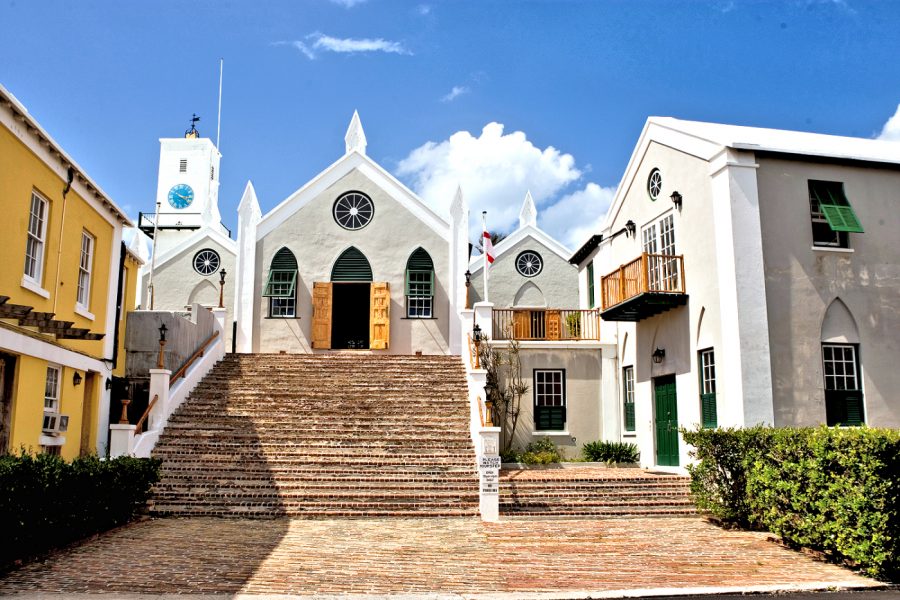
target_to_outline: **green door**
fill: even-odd
[[[657,464],[661,466],[679,466],[678,438],[677,403],[675,375],[654,378],[655,415]]]

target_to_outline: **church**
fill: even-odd
[[[236,241],[222,224],[218,206],[218,171],[220,155],[215,145],[192,127],[183,138],[162,138],[156,214],[141,216],[141,229],[153,238],[155,260],[149,261],[142,272],[142,305],[148,309],[186,311],[195,303],[211,307],[224,300],[229,349],[238,352],[308,353],[344,349],[378,350],[393,354],[459,354],[461,334],[458,313],[466,301],[462,278],[450,276],[465,271],[469,257],[467,209],[461,193],[457,193],[449,215],[437,215],[423,201],[366,154],[367,141],[358,114],[354,113],[345,137],[344,155],[264,215],[252,184],[248,182],[239,205]]]

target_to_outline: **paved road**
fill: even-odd
[[[676,588],[686,591],[715,590],[720,591],[790,589],[800,586],[826,587],[871,586],[876,582],[769,542],[766,534],[722,530],[698,518],[669,518],[613,520],[512,520],[489,525],[473,519],[287,520],[256,521],[198,518],[150,520],[114,531],[43,561],[29,565],[0,579],[0,595],[27,592],[33,597],[48,593],[160,594],[275,594],[308,596],[314,594],[409,595],[458,599],[483,594],[506,594],[505,598],[579,598],[622,590],[656,590],[658,595]]]

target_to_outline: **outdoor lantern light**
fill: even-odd
[[[665,350],[657,347],[652,354],[652,359],[655,364],[661,364],[665,357]]]
[[[636,225],[633,220],[628,220],[625,225],[625,229],[627,230],[628,235],[633,236],[635,235],[636,229]]]
[[[676,208],[681,209],[683,197],[678,191],[673,191],[670,197],[672,201]]]
[[[475,349],[475,364],[474,368],[480,369],[480,344],[483,339],[483,335],[480,326],[476,323],[473,328],[472,337],[472,341],[474,345]]]
[[[468,269],[465,273],[466,287],[469,287],[471,283],[471,273]]]
[[[79,386],[82,382],[83,379],[81,374],[77,371],[75,371],[73,377],[73,385],[75,386]]]
[[[105,384],[105,388],[106,390],[110,390],[112,387],[112,379],[110,378],[106,378]]]
[[[219,308],[224,308],[224,289],[226,273],[224,267],[220,272],[220,289]]]
[[[226,275],[227,273],[225,269],[220,270],[220,284],[224,286]]]
[[[159,328],[160,337],[159,340],[162,343],[166,342],[166,337],[167,327],[164,322]]]

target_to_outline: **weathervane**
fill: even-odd
[[[200,121],[200,117],[197,116],[194,112],[191,119],[191,128],[185,132],[185,138],[199,138],[199,131],[195,128],[196,123]]]

